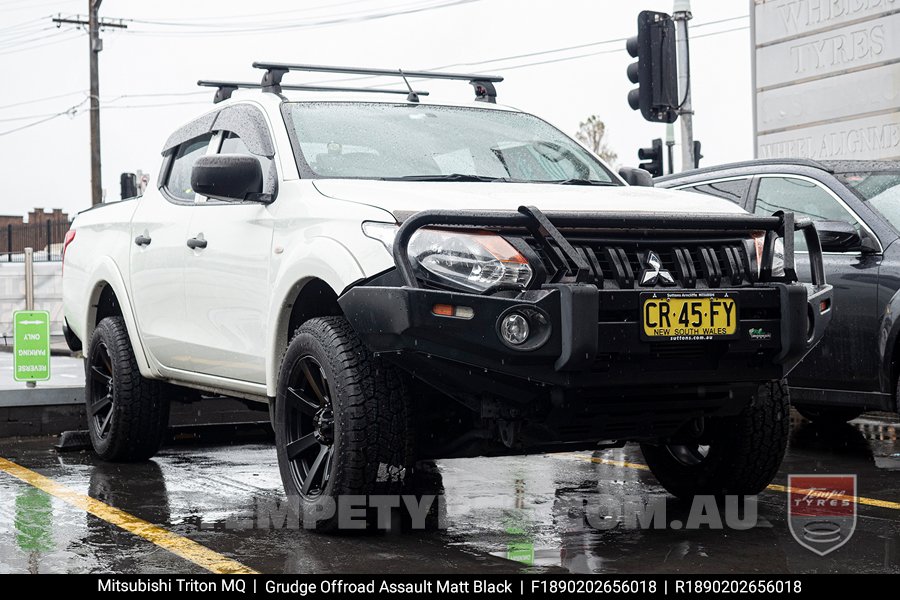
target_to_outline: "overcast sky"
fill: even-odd
[[[630,58],[622,42],[596,43],[635,35],[637,11],[644,9],[672,12],[672,1],[552,0],[258,0],[251,2],[232,0],[104,0],[101,16],[128,19],[128,30],[105,30],[100,70],[103,185],[110,199],[119,197],[119,173],[141,169],[156,177],[161,145],[170,132],[211,104],[212,90],[196,94],[197,78],[259,79],[249,64],[256,60],[418,69],[448,66],[446,70],[482,71],[507,77],[498,89],[500,102],[537,114],[572,135],[583,118],[596,113],[607,123],[610,145],[619,155],[619,165],[637,165],[636,151],[655,137],[665,137],[665,125],[647,123],[627,106],[626,95],[632,86],[624,74]],[[52,26],[50,14],[83,15],[89,0],[0,0],[0,156],[1,214],[25,214],[31,207],[62,208],[72,213],[90,206],[89,143],[86,92],[88,85],[88,41],[83,31]],[[752,136],[749,19],[743,18],[702,26],[710,22],[748,15],[747,0],[693,0],[691,47],[696,139],[703,141],[704,165],[752,158]],[[444,98],[470,100],[469,85],[439,82],[419,85]],[[574,46],[584,47],[524,57],[519,56]],[[43,119],[50,120],[15,132],[4,133]],[[322,81],[323,76],[310,75],[302,81]],[[49,118],[72,107],[74,114]],[[303,75],[291,75],[299,83]]]

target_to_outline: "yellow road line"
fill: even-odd
[[[859,504],[895,510],[900,510],[900,503],[859,496],[857,496],[856,503]],[[803,488],[791,487],[775,484],[770,484],[767,489],[783,493],[792,492],[796,494],[805,494],[809,492],[816,493],[816,490],[810,490]],[[838,495],[833,498],[850,501],[854,501],[852,496]]]
[[[572,458],[589,462],[611,466],[649,471],[649,466],[642,464],[595,457],[581,454],[569,453],[571,454],[554,454],[550,456],[562,458]]]
[[[645,464],[594,457],[587,455],[572,453],[565,454],[554,454],[550,456],[561,458],[572,458],[598,464],[623,468],[628,468],[649,471],[649,467]],[[855,503],[859,504],[895,510],[900,510],[900,503],[858,496]],[[786,486],[775,484],[771,484],[766,488],[771,491],[786,493],[790,491],[797,493],[802,493],[815,490],[807,490],[803,488],[790,488]],[[853,498],[849,496],[840,496],[839,499],[844,499],[853,502]]]
[[[211,572],[218,574],[257,574],[255,571],[237,561],[230,559],[200,544],[83,494],[77,492],[44,476],[3,458],[0,458],[0,470],[48,494],[152,543]]]

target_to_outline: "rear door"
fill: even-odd
[[[193,357],[190,371],[248,382],[265,383],[266,333],[270,324],[268,309],[270,294],[270,263],[272,254],[273,218],[268,205],[253,202],[237,203],[201,198],[194,207],[186,238],[203,239],[205,248],[188,249],[185,272],[187,304],[187,321],[183,334],[186,352]],[[271,140],[247,140],[234,130],[222,130],[216,134],[213,144],[221,154],[244,154],[253,156],[261,162],[264,179],[264,192],[274,194],[278,185],[273,155],[267,156],[256,153],[272,148]],[[270,135],[256,127],[240,132],[245,135]]]
[[[825,252],[823,256],[827,281],[835,288],[832,320],[823,339],[791,374],[789,380],[792,387],[823,389],[871,391],[877,389],[879,368],[878,343],[871,333],[878,330],[877,301],[879,254]],[[754,213],[767,216],[781,209],[817,220],[844,221],[858,228],[868,228],[846,203],[821,183],[811,178],[794,175],[760,175],[754,199]],[[811,282],[808,253],[802,232],[795,234],[795,263],[800,281]],[[873,238],[878,238],[869,230]]]
[[[131,296],[143,341],[148,352],[163,366],[175,368],[187,368],[191,361],[182,344],[186,315],[184,275],[185,260],[189,253],[185,244],[195,197],[190,185],[190,172],[197,159],[207,153],[212,136],[208,134],[185,141],[175,148],[163,163],[165,172],[160,189],[149,190],[139,202],[132,220],[130,266]]]

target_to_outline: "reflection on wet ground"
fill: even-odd
[[[692,508],[669,497],[642,466],[642,458],[636,446],[599,452],[503,458],[446,460],[438,463],[446,498],[447,530],[330,537],[294,529],[257,528],[260,506],[271,506],[283,499],[273,449],[268,441],[235,445],[181,445],[165,449],[155,460],[141,464],[117,465],[98,462],[90,453],[56,454],[50,439],[0,440],[0,455],[68,487],[188,538],[260,572],[525,572],[626,573],[900,572],[900,425],[896,417],[877,413],[840,426],[823,427],[795,417],[789,453],[773,488],[760,495],[756,525],[747,529],[632,528],[634,508],[661,497],[666,516],[658,523],[689,522]],[[203,572],[203,568],[0,472],[0,572]],[[795,543],[787,524],[785,487],[788,474],[857,474],[859,496],[872,502],[858,504],[856,532],[845,546],[822,558]]]

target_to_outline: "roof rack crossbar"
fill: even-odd
[[[280,86],[282,90],[297,91],[324,92],[379,93],[401,95],[408,95],[408,91],[379,88],[356,88],[336,86],[301,85],[284,84]],[[199,80],[196,85],[203,87],[213,87],[218,88],[214,97],[215,104],[230,98],[233,92],[239,89],[260,89],[264,87],[262,83],[209,80]],[[419,96],[428,96],[430,92],[424,91],[412,92]]]
[[[380,69],[284,63],[257,61],[252,66],[266,71],[263,76],[261,86],[263,90],[277,93],[281,89],[288,89],[281,85],[282,76],[291,71],[326,73],[371,76],[387,76],[392,77],[467,81],[475,88],[476,100],[495,104],[497,95],[495,84],[503,81],[504,77],[495,75],[454,73],[431,71],[409,71],[398,69]]]

